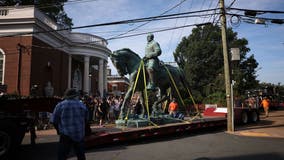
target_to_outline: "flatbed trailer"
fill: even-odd
[[[226,126],[226,118],[219,116],[212,117],[206,117],[195,119],[191,121],[185,121],[177,123],[173,123],[157,126],[150,126],[138,128],[127,128],[107,127],[99,128],[96,126],[92,127],[92,133],[85,138],[86,146],[88,148],[102,145],[115,143],[119,142],[123,142],[142,139],[143,138],[150,138],[171,135],[186,132],[188,133],[204,129],[220,127]]]
[[[227,116],[226,109],[222,108],[221,111],[216,108],[207,108],[203,113],[201,117],[196,117],[191,119],[187,118],[178,123],[172,123],[156,126],[151,126],[136,128],[108,126],[104,127],[92,126],[92,133],[85,138],[86,146],[88,148],[102,145],[128,141],[137,140],[144,138],[150,138],[170,135],[184,133],[189,133],[197,131],[200,131],[204,129],[211,129],[223,127],[225,128],[227,124]],[[244,108],[236,107],[238,108],[234,108],[234,114],[235,124],[245,124],[250,122],[253,123],[257,122],[259,119],[259,114],[258,109]]]

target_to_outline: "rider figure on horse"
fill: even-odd
[[[147,89],[151,90],[155,90],[156,86],[156,82],[157,80],[155,74],[157,73],[159,65],[159,61],[158,56],[160,56],[162,52],[160,46],[158,42],[154,41],[154,36],[153,34],[149,34],[147,37],[147,44],[145,48],[145,57],[143,57],[143,61],[145,62],[146,69],[148,74],[149,80],[148,79]]]

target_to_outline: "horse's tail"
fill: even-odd
[[[189,88],[189,84],[187,80],[186,79],[185,74],[183,70],[184,69],[178,68],[180,73],[180,80],[182,83],[183,87],[188,89]]]
[[[190,86],[188,81],[186,79],[185,74],[183,70],[184,69],[179,68],[180,74],[180,79],[184,88],[186,88],[187,92],[188,90],[188,94],[193,100],[192,94],[190,90]]]

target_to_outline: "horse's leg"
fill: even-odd
[[[127,107],[128,109],[127,105],[128,105],[130,101],[133,88],[132,85],[128,90],[126,94],[125,95],[124,100],[121,106],[120,113],[119,119],[120,117],[120,119],[124,119],[126,115],[127,111]]]
[[[157,106],[159,105],[163,102],[168,99],[168,97],[166,93],[166,90],[165,89],[161,89],[160,92],[161,98],[160,98],[156,101],[154,102],[153,107],[153,112],[156,113],[162,113],[162,111],[161,107]]]
[[[143,118],[145,114],[145,100],[144,102],[145,98],[142,90],[140,93],[139,91],[140,102],[142,106],[141,115],[138,116],[141,118]]]

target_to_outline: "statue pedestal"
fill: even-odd
[[[149,126],[149,120],[147,119],[130,119],[126,120],[116,120],[115,123],[117,128],[121,128],[125,127],[130,128],[136,128],[145,127]]]
[[[177,123],[182,122],[182,120],[177,118],[174,118],[168,115],[161,115],[153,117],[150,118],[151,122],[155,123],[157,125],[163,125],[171,123]]]
[[[116,120],[115,123],[117,128],[125,128],[123,127],[132,128],[137,128],[151,126],[152,124],[153,123],[157,125],[163,125],[173,123],[178,123],[183,121],[183,120],[176,118],[174,118],[168,115],[164,114],[165,115],[160,115],[152,116],[151,115],[150,120],[146,118],[132,118],[125,120]]]

